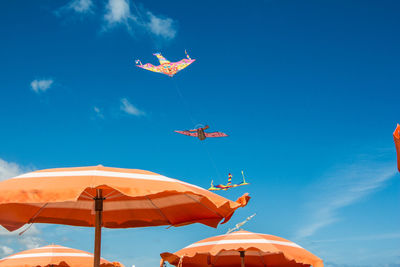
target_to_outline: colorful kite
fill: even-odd
[[[228,183],[225,185],[221,184],[213,186],[213,181],[211,181],[211,185],[209,189],[208,190],[212,191],[223,190],[225,191],[231,188],[239,187],[240,186],[248,185],[250,184],[246,182],[245,177],[243,171],[241,172],[242,174],[243,180],[241,183],[237,184],[232,184],[231,179],[232,181],[232,174],[229,173],[228,176]]]
[[[212,138],[219,137],[227,137],[228,135],[222,132],[204,132],[210,127],[207,125],[204,127],[202,127],[190,130],[178,131],[174,131],[177,133],[178,133],[189,136],[198,137],[198,139],[203,140],[204,140],[208,137]]]
[[[400,173],[400,126],[398,123],[397,126],[393,134],[395,145],[397,153],[397,164],[398,170]]]
[[[134,62],[138,65],[136,66],[150,71],[151,71],[165,74],[171,77],[172,77],[178,72],[182,70],[188,66],[196,60],[192,59],[191,59],[189,55],[185,52],[187,59],[183,59],[177,62],[171,62],[164,58],[161,54],[162,53],[158,53],[152,54],[157,57],[161,65],[155,66],[149,63],[144,64],[143,65],[139,59]]]

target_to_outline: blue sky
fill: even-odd
[[[211,179],[222,184],[230,171],[238,182],[242,168],[252,185],[221,193],[232,200],[248,191],[252,197],[251,204],[237,212],[229,223],[214,229],[199,225],[167,229],[163,227],[139,229],[104,230],[102,255],[109,260],[120,260],[127,266],[158,266],[160,252],[172,252],[201,239],[226,232],[229,227],[256,212],[256,217],[245,226],[246,230],[277,235],[295,241],[323,259],[327,266],[399,266],[400,262],[400,185],[392,134],[399,117],[400,54],[399,17],[400,3],[396,1],[274,1],[134,1],[129,0],[25,1],[1,2],[0,81],[0,126],[0,178],[5,179],[22,172],[38,169],[102,164],[106,166],[146,169],[207,188]],[[35,225],[21,237],[0,229],[0,256],[35,246],[53,243],[89,251],[93,251],[93,229],[53,225]],[[185,100],[180,98],[170,77],[145,71],[134,66],[134,60],[158,63],[152,53],[160,51],[171,61],[183,59],[185,49],[197,61],[174,78]],[[212,130],[220,130],[230,134],[229,138],[203,141],[175,134],[174,130],[194,128],[195,124],[209,124]]]

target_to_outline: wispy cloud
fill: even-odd
[[[67,15],[69,15],[69,13],[74,13],[82,16],[85,15],[94,14],[94,7],[93,0],[72,0],[65,5],[55,10],[54,13],[56,16],[61,17]]]
[[[142,6],[138,8],[135,2],[131,0],[105,0],[105,6],[102,12],[102,22],[103,20],[102,31],[104,32],[108,31],[118,26],[122,26],[126,28],[130,34],[137,30],[140,32],[144,30],[151,35],[163,40],[170,40],[176,37],[177,31],[177,22],[173,19],[166,16],[156,15]],[[90,14],[94,14],[95,6],[93,0],[71,0],[71,1],[54,12],[58,16],[66,15],[72,11],[81,15]]]
[[[65,8],[73,11],[77,13],[81,13],[83,14],[88,13],[92,13],[93,11],[93,4],[92,0],[73,0],[66,5]]]
[[[0,257],[3,257],[11,254],[15,251],[13,249],[9,247],[4,245],[0,245]]]
[[[42,79],[40,80],[36,79],[32,81],[30,85],[32,90],[36,93],[39,93],[47,91],[52,85],[54,82],[54,80],[52,79]]]
[[[8,162],[0,158],[0,181],[3,180],[11,178],[16,176],[27,171],[27,168],[22,167],[16,163],[10,162]]]
[[[343,258],[343,252],[338,254],[330,260],[324,260],[324,266],[329,267],[396,267],[400,266],[400,249],[397,248],[393,249],[386,249],[379,251],[375,249],[371,249],[370,251],[360,250],[355,248],[348,254],[352,255],[349,257]]]
[[[25,248],[30,249],[36,248],[40,247],[43,243],[43,240],[38,236],[29,235],[27,236],[23,236],[19,241],[19,243],[23,245]]]
[[[144,8],[137,8],[136,4],[127,0],[108,0],[106,7],[106,11],[104,17],[106,23],[105,28],[106,30],[111,28],[117,25],[123,25],[127,27],[128,31],[130,31],[135,27],[141,29],[143,29],[148,32],[152,35],[158,37],[168,40],[172,39],[176,36],[177,32],[176,25],[176,21],[171,18],[163,16],[157,16],[152,13]],[[134,12],[132,12],[131,6],[135,7],[134,8]]]
[[[0,258],[10,254],[14,251],[13,247],[22,245],[24,249],[31,249],[39,247],[44,244],[44,240],[40,237],[41,233],[35,225],[30,225],[28,230],[21,235],[18,234],[22,231],[18,231],[10,232],[1,226],[0,227]]]
[[[387,233],[381,234],[367,235],[361,236],[347,237],[331,239],[319,240],[314,240],[310,242],[312,243],[332,243],[336,242],[353,241],[367,241],[374,240],[372,241],[381,240],[400,239],[400,232],[396,232],[392,233]]]
[[[126,113],[131,115],[138,116],[144,116],[146,113],[143,111],[142,111],[128,101],[128,99],[124,98],[122,98],[121,101],[120,109]]]
[[[155,16],[154,14],[149,11],[148,10],[147,14],[149,22],[148,21],[147,26],[151,33],[159,37],[161,37],[167,39],[173,39],[176,35],[177,31],[175,26],[175,22],[173,19],[169,18],[163,18]]]
[[[379,163],[368,160],[363,160],[350,165],[341,166],[323,178],[321,183],[311,190],[315,193],[308,204],[308,214],[310,214],[310,222],[300,228],[297,232],[297,239],[305,238],[312,235],[319,230],[341,219],[338,214],[340,209],[355,203],[385,186],[386,182],[396,174],[392,163]]]
[[[102,111],[99,107],[95,106],[93,109],[93,110],[97,116],[97,117],[102,118],[104,118],[104,116]]]

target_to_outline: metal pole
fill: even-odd
[[[245,251],[238,251],[240,252],[241,262],[241,267],[245,267],[245,263],[244,259],[245,255]]]
[[[95,202],[95,237],[94,258],[94,267],[100,267],[101,244],[101,234],[102,220],[103,202],[104,198],[102,196],[102,189],[96,189],[96,197],[94,198]]]

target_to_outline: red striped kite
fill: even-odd
[[[222,132],[205,132],[205,130],[209,129],[209,126],[207,125],[204,127],[202,127],[190,130],[178,131],[174,131],[177,133],[189,136],[196,137],[201,141],[206,139],[207,138],[225,137],[229,136],[228,135]]]

